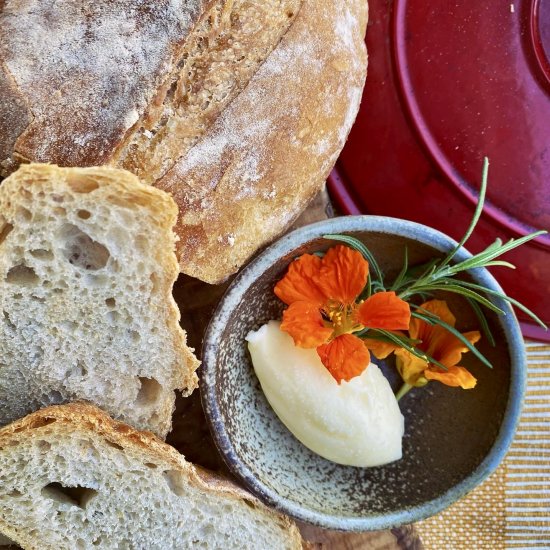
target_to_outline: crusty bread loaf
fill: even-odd
[[[41,407],[80,398],[96,403],[117,418],[165,437],[170,427],[176,388],[188,393],[195,389],[197,361],[185,343],[185,334],[179,325],[179,312],[170,292],[178,273],[172,229],[178,209],[168,194],[141,183],[129,172],[107,168],[71,169],[32,164],[23,166],[0,185],[0,426]]]
[[[284,517],[270,511],[253,497],[234,485],[195,468],[172,448],[149,434],[136,431],[125,425],[114,421],[95,407],[77,403],[44,409],[0,430],[0,531],[26,549],[47,550],[72,550],[82,548],[161,550],[201,548],[226,550],[237,549],[285,550],[302,548],[297,527]]]
[[[146,182],[172,193],[180,209],[177,232],[181,237],[177,248],[181,271],[209,282],[219,282],[236,270],[261,246],[283,231],[319,190],[343,146],[358,109],[366,72],[365,34],[367,14],[367,0],[158,0],[144,8],[141,0],[59,0],[55,3],[32,0],[0,2],[0,93],[0,146],[0,164],[6,174],[21,161],[45,161],[74,166],[109,164],[131,170]]]

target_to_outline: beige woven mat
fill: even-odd
[[[487,481],[460,501],[440,514],[415,525],[425,548],[430,550],[457,549],[462,550],[537,549],[550,549],[550,346],[536,343],[527,343],[528,379],[527,392],[522,416],[514,442],[503,464]]]

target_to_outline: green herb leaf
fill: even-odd
[[[476,315],[481,326],[483,332],[490,344],[495,348],[496,344],[494,337],[490,328],[486,317],[483,311],[476,301],[468,297],[467,300]]]
[[[468,288],[466,288],[460,285],[460,281],[452,279],[447,279],[441,282],[444,284],[435,284],[429,285],[429,290],[440,290],[449,292],[473,299],[496,313],[503,315],[505,314],[505,312],[486,298],[474,291]]]
[[[390,289],[391,290],[395,291],[399,289],[405,278],[408,270],[408,248],[409,247],[405,246],[404,260],[402,268],[400,272],[394,281],[394,282]]]
[[[465,281],[455,281],[462,285],[490,295],[495,296],[501,299],[510,303],[525,313],[529,316],[538,324],[543,328],[547,330],[548,328],[546,324],[534,313],[525,306],[516,300],[500,292],[489,289],[477,284]]]
[[[507,267],[511,269],[516,269],[516,266],[508,262],[499,260],[501,261],[494,260],[496,261],[492,261],[485,264],[484,267],[494,266],[498,266]]]
[[[484,205],[488,179],[489,161],[488,157],[484,157],[480,192],[477,205],[471,222],[464,236],[454,249],[442,262],[439,267],[440,269],[448,265],[453,258],[460,249],[467,241],[473,232],[481,215]]]
[[[547,233],[547,231],[541,230],[517,239],[512,239],[499,247],[488,249],[468,259],[447,268],[447,273],[443,276],[453,275],[459,272],[480,267],[484,267],[490,262],[496,258],[538,237]]]

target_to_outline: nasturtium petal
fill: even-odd
[[[274,291],[278,298],[288,305],[300,301],[309,302],[318,305],[323,304],[327,298],[320,287],[315,282],[320,272],[322,261],[318,256],[308,254],[304,254],[290,264],[287,272],[283,278],[275,285]]]
[[[307,302],[294,302],[284,311],[281,325],[281,329],[289,334],[293,339],[296,346],[303,348],[311,349],[327,342],[332,334],[333,329],[325,326],[322,316],[317,305]]]
[[[453,366],[458,364],[462,358],[462,354],[467,352],[470,350],[459,339],[447,331],[448,338],[440,338],[439,341],[440,347],[436,350],[437,360],[438,360],[445,365]],[[481,336],[479,331],[472,331],[462,334],[471,344],[474,344],[480,340]]]
[[[363,341],[365,345],[374,356],[379,359],[385,359],[392,353],[401,347],[391,342],[387,342],[379,340],[372,338],[364,338]]]
[[[409,331],[411,338],[418,339],[424,341],[431,341],[438,337],[443,333],[449,333],[446,329],[437,325],[431,325],[417,318],[412,318]],[[419,308],[419,313],[428,313],[436,316],[449,325],[455,327],[456,319],[452,313],[444,300],[430,300],[422,304]],[[435,335],[431,334],[435,331]]]
[[[391,330],[403,330],[408,329],[411,319],[410,305],[400,298],[392,291],[387,292],[379,292],[372,295],[359,306],[357,314],[357,319],[364,327]]]
[[[422,380],[426,371],[429,366],[427,362],[411,353],[404,348],[400,348],[395,351],[396,361],[396,366],[404,382],[412,386],[424,385],[425,380]]]
[[[328,370],[335,380],[340,384],[342,380],[348,381],[362,373],[366,369],[370,362],[370,356],[369,352],[361,339],[350,334],[345,334],[337,337],[329,343],[318,347],[317,352],[323,364]]]
[[[448,372],[436,367],[431,367],[423,373],[428,380],[437,380],[449,386],[458,387],[465,389],[470,389],[474,388],[477,382],[476,378],[465,368],[458,366],[448,367]]]
[[[338,245],[328,250],[322,260],[321,268],[316,280],[318,286],[329,300],[342,303],[347,305],[352,304],[363,290],[367,282],[368,272],[368,263],[359,252],[343,245]]]

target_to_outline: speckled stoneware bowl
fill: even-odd
[[[254,493],[267,503],[298,519],[327,528],[356,531],[381,529],[423,519],[445,508],[476,486],[496,468],[510,445],[520,413],[525,383],[524,345],[515,316],[507,303],[496,302],[507,314],[500,317],[489,315],[489,321],[498,344],[494,348],[484,339],[477,345],[495,367],[489,370],[468,353],[462,362],[478,379],[477,388],[468,391],[444,386],[436,382],[407,394],[400,403],[406,424],[402,459],[384,467],[362,468],[340,466],[318,456],[298,442],[277,417],[267,402],[252,367],[244,337],[269,320],[280,318],[283,305],[273,296],[273,285],[282,277],[291,261],[301,254],[325,249],[337,243],[323,239],[324,234],[343,233],[359,238],[370,248],[389,277],[396,276],[402,264],[405,244],[408,248],[411,265],[422,263],[453,248],[456,243],[448,237],[428,227],[397,219],[368,216],[352,216],[328,220],[299,229],[279,240],[248,265],[235,280],[220,303],[205,336],[201,386],[204,406],[216,444],[232,472]],[[480,328],[468,304],[452,295],[444,295],[457,317],[457,327],[462,331]],[[471,275],[474,281],[493,289],[501,289],[487,270],[477,270]],[[395,390],[400,383],[392,362],[379,362]],[[462,249],[456,256],[457,260],[468,258],[470,253]]]

